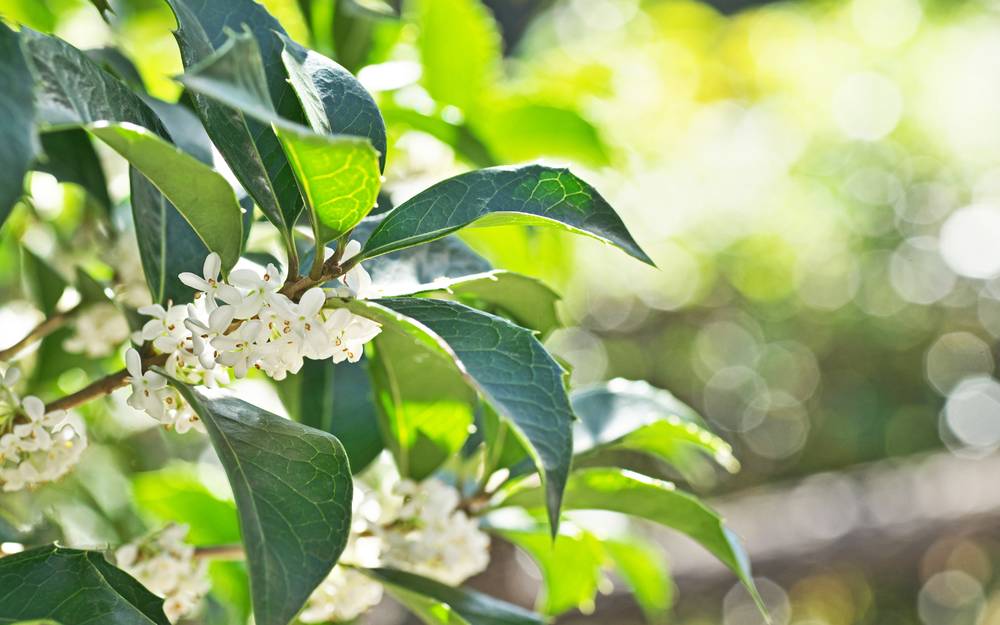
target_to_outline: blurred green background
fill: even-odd
[[[571,166],[608,198],[661,270],[646,267],[597,242],[549,230],[506,228],[467,231],[463,238],[499,266],[544,278],[565,296],[564,322],[547,345],[574,366],[574,385],[623,376],[668,389],[701,411],[743,464],[735,476],[707,471],[692,487],[725,509],[768,578],[762,585],[779,624],[922,623],[930,625],[1000,622],[999,469],[991,457],[1000,445],[1000,384],[993,378],[1000,321],[1000,6],[996,0],[823,0],[779,3],[611,0],[417,0],[393,6],[374,0],[268,0],[263,2],[293,36],[356,71],[384,110],[390,137],[385,198],[395,204],[433,182],[471,168],[537,159]],[[118,542],[143,524],[127,497],[130,472],[163,468],[169,457],[197,460],[203,445],[166,435],[111,407],[83,409],[95,444],[82,468],[84,496],[68,484],[28,497],[0,497],[12,537],[47,514],[82,543]],[[168,77],[182,72],[170,10],[162,0],[111,0],[110,27],[85,0],[0,0],[0,15],[87,48],[115,45],[134,61],[150,94],[173,101],[182,93]],[[19,281],[20,243],[56,266],[87,261],[102,235],[79,226],[95,202],[80,189],[38,174],[31,182],[34,210],[14,214],[0,244],[0,348],[13,343],[37,322],[39,306]],[[678,553],[678,622],[747,625],[761,621],[728,579],[685,559]],[[49,396],[77,389],[120,355],[37,367],[36,386]],[[167,468],[133,488],[168,500],[167,484],[219,480]],[[636,610],[611,596],[587,622],[631,623]],[[127,195],[126,168],[108,156],[105,165],[115,202]],[[878,505],[903,494],[899,516],[882,523]],[[803,509],[809,530],[797,538],[789,519]],[[262,382],[250,381],[263,401],[277,401]]]

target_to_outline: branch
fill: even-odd
[[[122,369],[70,395],[61,398],[46,405],[46,412],[57,410],[68,410],[80,406],[93,400],[107,395],[128,384],[127,380],[129,373],[126,369]],[[154,365],[163,366],[168,358],[168,354],[158,354],[142,360],[143,371]]]
[[[245,551],[242,544],[235,544],[231,545],[224,545],[197,547],[194,552],[194,557],[226,561],[237,561],[246,559]]]
[[[64,312],[56,314],[48,318],[37,326],[22,339],[10,347],[0,351],[0,361],[9,361],[15,357],[19,352],[64,326],[67,321],[81,309],[82,303]]]

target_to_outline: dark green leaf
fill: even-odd
[[[584,509],[613,511],[645,519],[678,530],[698,542],[732,570],[746,586],[762,609],[764,609],[753,583],[749,559],[738,536],[723,523],[723,519],[693,496],[676,490],[673,484],[634,473],[615,469],[587,469],[571,474],[566,487],[563,508],[567,510]],[[502,502],[502,506],[521,506],[529,509],[542,507],[544,494],[539,486],[516,491]]]
[[[32,93],[33,79],[19,43],[20,35],[4,24],[0,24],[0,117],[4,120],[0,130],[0,143],[5,147],[0,153],[0,226],[2,226],[17,200],[24,193],[24,178],[30,162],[37,150],[37,134],[34,103]]]
[[[114,625],[170,625],[162,609],[163,600],[155,596],[124,572],[108,564],[100,552],[75,550],[50,545],[29,550],[0,559],[0,624],[33,619],[52,619],[64,625],[88,624],[98,622]]]
[[[162,522],[175,522],[190,525],[186,541],[194,545],[216,545],[240,542],[239,526],[235,505],[231,502],[218,499],[199,480],[197,470],[191,465],[179,463],[157,471],[139,473],[132,475],[132,491],[133,499],[139,508]]]
[[[595,189],[565,169],[534,164],[525,166],[484,169],[459,175],[432,186],[394,209],[373,232],[362,253],[364,259],[440,238],[470,225],[485,226],[514,224],[551,226],[587,235],[617,246],[636,258],[652,265],[651,261],[635,242],[614,210]]]
[[[447,299],[455,299],[472,307],[508,318],[518,325],[539,332],[542,337],[561,326],[555,304],[562,298],[544,282],[535,278],[511,272],[497,270],[484,274],[468,276],[453,280],[439,279],[434,283],[422,285],[408,293]]]
[[[424,73],[423,82],[430,96],[442,104],[453,105],[467,112],[477,107],[485,92],[492,87],[499,68],[501,39],[494,21],[487,8],[477,0],[421,0],[417,5],[420,37],[418,42]]]
[[[297,375],[289,376],[277,383],[278,392],[284,405],[294,419],[308,426],[331,433],[341,441],[347,453],[354,475],[362,471],[384,450],[383,439],[375,406],[371,382],[366,370],[370,364],[364,356],[358,364],[343,363],[335,364],[329,359],[321,361],[307,359]]]
[[[285,32],[278,22],[260,5],[250,0],[168,0],[178,21],[176,35],[186,73],[181,82],[189,87],[194,103],[207,131],[238,179],[267,217],[279,229],[290,248],[290,230],[302,208],[302,201],[286,157],[270,125],[252,118],[204,94],[187,82],[200,79],[202,83],[221,80],[227,85],[224,89],[232,90],[234,85],[253,90],[254,97],[263,97],[267,111],[298,122],[303,120],[301,108],[287,79],[281,59],[281,42],[275,34]],[[230,33],[244,33],[244,24],[256,35],[256,46],[240,45],[241,37],[230,37]],[[248,63],[255,63],[250,74],[244,71]],[[258,78],[262,69],[264,80]]]
[[[137,68],[132,61],[116,48],[111,46],[105,46],[100,48],[87,49],[83,51],[86,55],[100,67],[124,83],[132,90],[143,95],[146,91],[144,82]]]
[[[293,170],[312,223],[317,245],[324,245],[350,231],[363,219],[375,204],[380,184],[378,155],[368,140],[349,136],[329,136],[299,133],[279,127],[276,132]]]
[[[388,568],[377,568],[360,570],[386,586],[387,590],[415,613],[428,625],[452,625],[463,623],[470,625],[540,625],[548,622],[544,616],[469,589],[452,587],[420,576]]]
[[[458,451],[468,436],[477,399],[475,391],[466,382],[454,363],[424,345],[401,333],[389,332],[380,334],[375,340],[375,351],[370,368],[377,408],[385,425],[383,429],[401,475],[419,481],[430,475],[449,457]]]
[[[84,188],[103,210],[107,214],[111,207],[111,201],[108,194],[107,183],[99,158],[94,150],[90,136],[81,128],[72,128],[64,130],[42,133],[41,144],[44,155],[43,160],[34,164],[33,169],[53,175],[59,182],[76,184]]]
[[[662,622],[673,601],[672,583],[666,564],[666,555],[660,546],[636,535],[631,535],[627,537],[604,540],[602,544],[606,552],[613,562],[617,572],[629,588],[646,615],[648,623]]]
[[[37,256],[22,245],[22,275],[25,281],[27,290],[35,300],[39,308],[47,318],[56,312],[56,306],[63,294],[67,285],[66,280],[45,261]]]
[[[563,369],[547,352],[531,331],[517,326],[504,319],[449,301],[418,298],[386,298],[375,303],[362,300],[332,300],[332,304],[346,306],[354,312],[381,322],[386,328],[406,334],[435,352],[452,358],[471,383],[527,443],[545,481],[547,508],[553,532],[558,528],[560,503],[572,455],[572,424],[575,419],[563,383]]]
[[[384,169],[387,141],[385,125],[380,112],[372,97],[352,74],[331,60],[292,41],[287,35],[280,34],[284,48],[282,58],[292,86],[296,92],[311,127],[316,133],[331,135],[349,135],[367,138],[377,152],[380,171]]]
[[[233,487],[247,559],[256,622],[262,625],[286,625],[300,610],[311,593],[330,572],[346,545],[350,525],[353,484],[346,454],[338,440],[331,435],[269,413],[238,399],[174,381],[174,385],[202,419]]]
[[[546,614],[557,615],[572,609],[592,607],[603,575],[601,569],[606,557],[601,541],[588,532],[578,530],[574,531],[561,530],[554,542],[543,526],[529,529],[503,530],[496,531],[500,536],[524,550],[538,564],[543,580],[543,591],[535,608]]]
[[[230,185],[222,176],[183,151],[164,141],[148,130],[131,124],[104,125],[92,123],[87,129],[120,154],[148,178],[188,221],[210,252],[218,253],[222,260],[222,269],[224,276],[235,265],[240,256],[243,238],[242,210]]]
[[[423,285],[428,285],[440,280],[451,280],[475,274],[480,274],[490,271],[493,267],[459,238],[450,236],[423,245],[407,248],[376,257],[365,263],[365,267],[372,277],[373,283],[391,293],[404,293],[416,291]],[[369,217],[359,223],[351,237],[364,244],[381,219]]]

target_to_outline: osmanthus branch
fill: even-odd
[[[52,333],[61,328],[75,315],[80,311],[84,304],[79,304],[66,311],[50,316],[29,332],[25,337],[13,345],[0,351],[0,361],[9,361],[23,350]]]
[[[209,559],[220,561],[236,561],[245,560],[246,556],[244,548],[242,544],[233,544],[229,545],[221,545],[197,547],[194,552],[194,557]]]
[[[46,412],[57,410],[68,410],[85,404],[93,400],[110,394],[116,390],[128,385],[129,372],[125,368],[103,378],[76,392],[54,401],[46,405]],[[166,363],[169,354],[155,354],[142,359],[143,371],[154,365],[161,366]]]

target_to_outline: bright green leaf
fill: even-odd
[[[424,73],[423,82],[430,96],[442,104],[455,106],[467,112],[473,110],[483,98],[483,93],[493,86],[499,69],[501,40],[496,24],[486,7],[478,0],[417,0],[417,17],[420,35],[418,42]]]
[[[109,625],[170,625],[163,611],[163,600],[151,593],[125,572],[110,565],[99,551],[84,551],[48,545],[29,550],[0,559],[0,624],[35,619],[52,619],[64,625],[91,624],[98,620]]]
[[[555,615],[583,606],[592,606],[602,578],[601,567],[605,560],[605,553],[600,541],[585,531],[562,529],[554,542],[548,532],[540,527],[531,529],[503,530],[496,531],[499,535],[524,550],[538,564],[543,580],[543,593],[538,599],[536,609],[546,614]]]
[[[36,151],[37,134],[33,93],[33,79],[19,43],[20,35],[4,24],[0,24],[0,117],[4,120],[0,130],[0,143],[5,147],[0,153],[0,227],[4,222],[24,190],[24,178],[30,162]]]
[[[628,471],[613,469],[586,469],[573,473],[567,482],[563,505],[564,510],[604,510],[617,512],[648,520],[680,531],[698,542],[733,571],[750,591],[760,607],[764,609],[753,583],[749,559],[738,536],[723,523],[723,519],[693,496],[676,490],[673,484]],[[532,487],[516,491],[502,502],[501,506],[520,506],[530,509],[542,508],[544,493],[540,487]]]
[[[410,109],[398,108],[388,108],[382,112],[388,124],[404,124],[415,130],[429,134],[454,149],[458,155],[472,165],[482,168],[495,166],[500,164],[491,153],[489,149],[467,125],[453,123],[446,121],[439,116],[427,115]]]
[[[330,572],[346,545],[350,525],[353,484],[346,454],[338,440],[331,435],[280,417],[233,397],[174,381],[174,386],[192,406],[203,421],[233,487],[247,559],[256,622],[261,625],[285,625],[299,612],[311,593]]]
[[[385,425],[384,430],[401,475],[419,481],[430,475],[449,457],[458,451],[468,436],[477,400],[475,391],[465,382],[461,373],[449,359],[443,358],[424,345],[401,333],[387,332],[376,337],[370,369],[377,407]]]
[[[618,574],[630,589],[646,616],[649,623],[662,622],[673,602],[672,583],[666,563],[666,555],[660,546],[636,535],[630,535],[626,537],[607,539],[602,544],[607,554],[611,559]]]
[[[367,215],[376,202],[380,181],[378,154],[367,139],[345,136],[332,136],[300,134],[284,128],[276,128],[276,132],[293,170],[312,223],[318,245],[324,245],[348,232]]]
[[[395,208],[373,232],[362,252],[362,257],[367,258],[437,239],[469,226],[522,225],[550,226],[590,236],[617,246],[636,258],[652,265],[651,261],[636,243],[615,211],[595,189],[565,169],[534,164],[525,166],[492,168],[465,173],[436,184]]]
[[[282,58],[292,86],[298,96],[309,124],[316,133],[328,135],[346,135],[367,138],[378,154],[379,171],[384,170],[387,144],[386,130],[382,116],[373,98],[350,72],[327,58],[298,44],[285,35],[279,34],[283,44]]]
[[[135,502],[139,508],[162,522],[175,522],[190,525],[190,530],[185,540],[195,545],[214,545],[235,543],[240,541],[239,527],[236,508],[233,502],[218,499],[201,483],[194,466],[179,463],[157,471],[139,473],[132,475],[132,494]]]
[[[545,104],[529,103],[502,103],[494,106],[469,121],[473,126],[477,135],[502,162],[526,162],[542,157],[553,157],[574,159],[595,166],[606,166],[610,164],[606,148],[596,127],[573,110]]]
[[[37,256],[27,248],[22,245],[21,250],[21,274],[25,282],[26,289],[35,301],[38,307],[47,317],[53,315],[57,310],[57,305],[68,285],[65,279],[46,261]]]
[[[553,533],[557,530],[561,498],[572,455],[572,424],[575,419],[563,383],[564,370],[547,352],[531,331],[515,325],[503,319],[451,301],[417,298],[387,298],[372,302],[361,300],[331,300],[331,306],[346,306],[353,312],[373,319],[383,324],[383,328],[403,333],[438,353],[452,359],[470,382],[526,442],[545,482],[547,509]]]
[[[416,575],[388,568],[358,569],[383,584],[389,592],[428,625],[542,625],[548,620],[543,616],[475,591],[463,588],[456,588]]]
[[[231,186],[223,177],[193,157],[166,142],[147,129],[128,123],[115,124],[98,123],[87,125],[88,131],[106,143],[144,174],[187,220],[210,251],[218,253],[222,260],[223,273],[227,273],[239,260],[243,238],[242,211]]]
[[[266,216],[279,230],[290,248],[291,241],[290,231],[302,208],[302,201],[286,157],[270,124],[246,116],[241,112],[206,95],[189,80],[207,83],[225,82],[225,90],[250,90],[266,113],[299,122],[304,120],[300,106],[287,80],[280,56],[282,44],[275,34],[285,32],[278,22],[262,6],[251,0],[168,0],[178,22],[177,39],[186,73],[180,80],[190,89],[194,103],[207,131],[238,179]],[[258,35],[254,45],[245,45],[244,25]],[[244,71],[248,63],[253,65],[250,72]],[[231,33],[241,34],[231,38]]]

